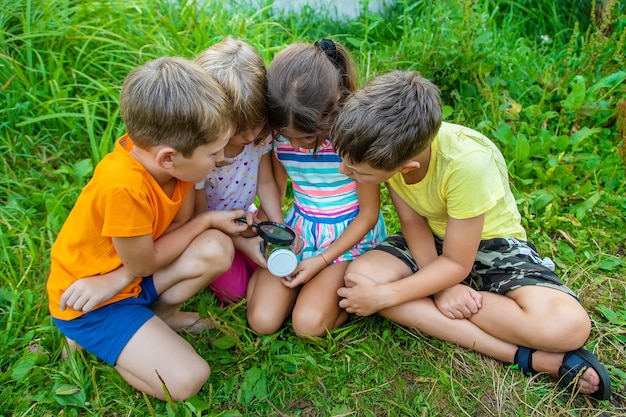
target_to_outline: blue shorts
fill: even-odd
[[[149,307],[157,300],[158,295],[154,286],[153,276],[143,278],[141,285],[141,291],[137,298],[128,298],[112,303],[91,311],[71,320],[62,320],[52,317],[55,324],[65,336],[73,340],[80,346],[114,367],[118,357],[132,336],[155,314]]]

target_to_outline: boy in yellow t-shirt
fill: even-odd
[[[469,128],[443,122],[438,87],[415,72],[394,71],[375,78],[347,100],[334,126],[332,133],[335,149],[344,161],[340,170],[357,181],[370,184],[386,182],[400,221],[401,231],[353,262],[346,271],[345,286],[339,290],[340,305],[349,312],[364,316],[377,312],[391,320],[433,336],[477,351],[504,362],[516,364],[524,373],[545,372],[558,379],[561,386],[605,400],[611,397],[611,380],[605,368],[592,353],[582,348],[590,333],[590,318],[575,295],[553,272],[554,264],[547,258],[542,258],[526,237],[509,183],[504,157],[488,138]]]
[[[235,218],[245,215],[242,210],[204,213],[192,218],[194,203],[193,184],[203,178],[223,157],[223,149],[233,132],[229,100],[217,83],[196,64],[182,58],[166,57],[149,62],[133,70],[125,80],[121,94],[121,113],[128,133],[117,141],[114,150],[97,165],[92,178],[82,191],[51,249],[51,270],[47,283],[50,311],[56,325],[66,337],[115,367],[128,383],[145,393],[164,399],[161,377],[174,400],[186,399],[200,390],[209,377],[209,366],[176,331],[180,330],[199,331],[210,324],[196,313],[178,311],[179,306],[229,268],[234,250],[229,234],[237,234],[247,228]]]

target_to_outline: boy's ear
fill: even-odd
[[[169,147],[161,147],[157,152],[155,156],[155,160],[158,166],[162,169],[171,169],[173,166],[174,159],[176,152],[173,148]]]
[[[420,168],[421,166],[420,162],[414,160],[411,160],[406,162],[397,170],[401,173],[404,174]]]

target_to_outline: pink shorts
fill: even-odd
[[[227,303],[234,303],[240,300],[246,296],[248,282],[252,274],[259,266],[242,252],[236,250],[232,264],[229,270],[213,281],[210,285],[211,289],[222,303],[222,307]]]

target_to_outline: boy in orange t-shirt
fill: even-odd
[[[164,399],[161,377],[174,400],[186,399],[198,392],[210,376],[209,366],[176,331],[180,330],[199,331],[211,324],[196,313],[177,311],[181,304],[206,286],[230,267],[234,251],[231,236],[248,228],[234,219],[245,215],[242,210],[209,212],[193,217],[194,199],[193,184],[206,176],[223,157],[223,148],[234,131],[229,100],[220,86],[196,64],[182,58],[164,57],[147,63],[133,70],[124,82],[121,94],[121,113],[128,132],[117,141],[114,150],[97,165],[92,178],[82,191],[51,249],[51,269],[47,284],[50,311],[56,325],[66,337],[115,367],[128,383],[145,393]]]

